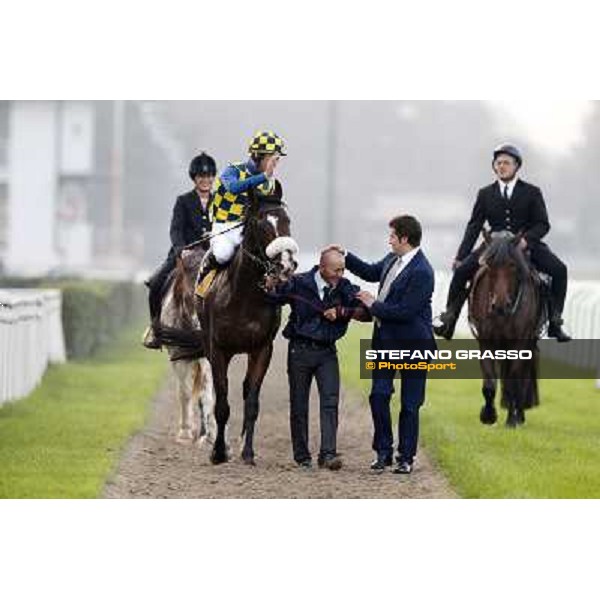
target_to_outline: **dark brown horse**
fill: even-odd
[[[249,193],[250,203],[246,217],[243,241],[230,265],[216,276],[205,298],[198,301],[198,314],[206,341],[205,352],[211,364],[216,397],[215,410],[217,433],[211,458],[215,465],[229,460],[226,439],[226,427],[230,414],[228,395],[228,368],[233,355],[248,354],[248,365],[242,389],[244,406],[242,434],[243,440],[242,458],[246,464],[254,464],[253,438],[255,425],[259,412],[259,396],[262,383],[271,359],[274,339],[280,324],[280,308],[269,302],[263,288],[267,275],[278,281],[285,281],[298,268],[294,257],[298,250],[297,244],[290,236],[290,220],[281,197],[281,186],[277,185],[274,196],[259,203],[253,193]]]
[[[498,420],[494,402],[498,380],[497,366],[502,385],[502,406],[508,409],[506,425],[512,428],[525,423],[525,410],[539,404],[537,378],[538,351],[537,346],[542,320],[539,287],[535,271],[531,268],[519,246],[521,237],[505,232],[492,236],[484,231],[484,248],[480,260],[481,267],[474,278],[469,297],[469,322],[482,352],[486,350],[508,349],[513,350],[531,350],[533,360],[505,360],[481,359],[483,381],[482,391],[485,402],[480,414],[481,423],[492,425]]]

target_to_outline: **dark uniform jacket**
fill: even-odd
[[[541,240],[548,232],[550,228],[546,207],[540,188],[519,179],[515,184],[511,198],[507,200],[503,198],[498,181],[479,190],[474,208],[456,257],[460,261],[464,260],[471,252],[486,220],[493,232],[505,230],[510,231],[516,234],[523,233],[529,247],[542,244]]]
[[[289,339],[304,339],[326,344],[333,344],[345,335],[350,319],[365,321],[371,320],[365,306],[356,297],[356,293],[361,289],[345,278],[341,279],[336,287],[332,289],[329,300],[321,300],[315,279],[315,274],[319,267],[314,266],[310,271],[294,275],[289,281],[278,286],[275,291],[269,294],[270,301],[279,304],[290,304],[291,310],[288,323],[283,331],[283,336]],[[329,321],[323,316],[323,312],[330,308],[336,308],[337,317],[335,321]]]
[[[173,212],[170,229],[170,235],[172,246],[169,256],[176,256],[183,247],[199,240],[203,234],[211,230],[211,224],[208,210],[204,210],[199,196],[195,190],[193,190],[185,194],[179,196],[174,207]]]

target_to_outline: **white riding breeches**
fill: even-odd
[[[222,265],[228,262],[233,256],[237,247],[240,245],[243,239],[243,225],[232,228],[236,223],[228,222],[222,223],[214,222],[212,228],[211,233],[213,236],[210,241],[210,248],[217,262]]]

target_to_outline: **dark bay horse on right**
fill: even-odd
[[[525,410],[539,404],[537,375],[538,367],[538,351],[537,344],[545,318],[544,303],[540,301],[540,284],[538,275],[528,262],[519,245],[521,236],[505,232],[490,234],[484,230],[484,248],[480,258],[480,268],[474,277],[469,296],[469,323],[482,351],[499,349],[530,350],[533,356],[533,360],[503,360],[481,359],[483,381],[482,391],[485,401],[480,413],[480,419],[483,424],[491,425],[497,422],[497,413],[494,402],[499,378],[502,386],[501,405],[507,409],[506,427],[515,428],[525,423]]]

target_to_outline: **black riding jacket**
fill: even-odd
[[[540,188],[519,179],[515,184],[511,198],[507,200],[502,196],[498,182],[483,188],[479,190],[474,208],[456,257],[460,261],[464,260],[471,252],[476,241],[486,221],[494,232],[505,230],[518,234],[522,232],[527,242],[530,247],[541,243],[542,238],[547,234],[550,228],[546,206]]]

